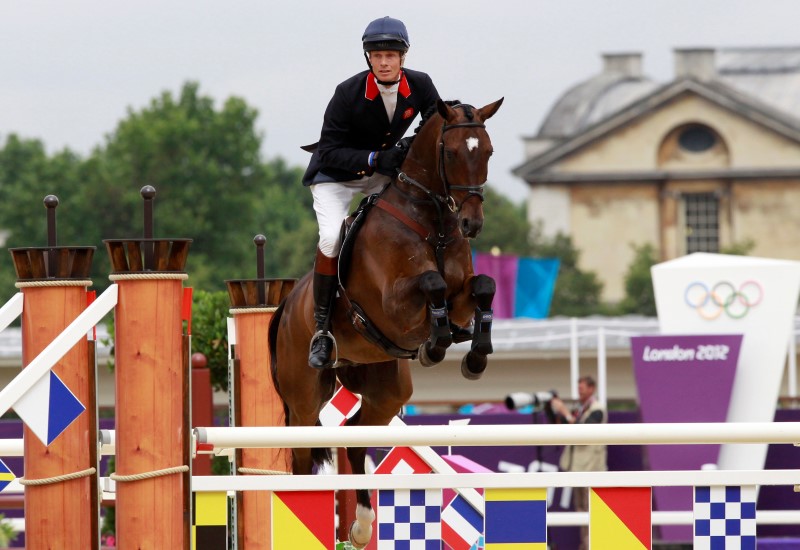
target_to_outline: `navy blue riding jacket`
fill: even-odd
[[[397,96],[397,103],[393,119],[389,120],[374,76],[368,69],[339,84],[326,109],[319,142],[303,149],[314,151],[303,179],[303,184],[307,186],[322,181],[352,181],[373,173],[368,163],[370,152],[384,150],[392,147],[403,137],[418,113],[423,113],[439,99],[439,95],[430,77],[425,73],[403,68]]]

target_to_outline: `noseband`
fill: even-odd
[[[403,172],[398,172],[398,180],[411,185],[425,192],[437,206],[437,210],[439,204],[446,205],[452,213],[459,212],[464,203],[472,196],[476,196],[482,203],[484,199],[484,192],[485,184],[471,185],[452,185],[448,179],[444,162],[444,138],[447,131],[459,128],[485,128],[485,124],[478,122],[463,122],[448,125],[445,121],[442,126],[439,143],[438,168],[439,177],[444,186],[444,195],[438,195]],[[468,195],[457,205],[455,199],[451,196],[451,191],[466,191]],[[472,106],[460,104],[452,107],[465,109]]]

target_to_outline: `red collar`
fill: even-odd
[[[365,91],[365,98],[371,101],[375,99],[380,93],[375,76],[371,71],[367,76]],[[405,75],[404,71],[401,71],[401,76],[398,89],[398,93],[407,99],[411,93],[410,86]]]

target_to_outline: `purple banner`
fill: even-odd
[[[638,393],[642,423],[726,422],[733,383],[743,335],[664,335],[631,337],[631,350]],[[706,464],[717,464],[720,445],[653,445],[646,448],[650,470],[695,470]],[[692,487],[654,487],[654,510],[692,510]],[[663,526],[660,537],[665,540],[691,540],[691,526]]]
[[[476,253],[474,259],[474,270],[476,274],[484,274],[494,278],[496,285],[496,292],[492,305],[495,319],[514,318],[515,291],[517,283],[518,257],[511,255],[497,255]]]

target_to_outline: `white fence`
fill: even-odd
[[[474,446],[597,444],[710,444],[714,443],[761,444],[800,444],[800,423],[784,423],[736,423],[575,425],[387,426],[240,428],[196,428],[193,435],[196,444],[212,445],[214,454],[226,454],[235,448],[429,446]],[[800,470],[698,470],[687,471],[545,472],[393,475],[229,476],[193,477],[192,491],[400,489],[443,488],[541,488],[570,487],[644,487],[714,485],[791,485],[800,490]],[[800,522],[800,510],[781,511],[759,510],[756,517],[757,524],[790,524]],[[584,512],[557,512],[548,514],[548,526],[587,525],[589,515]],[[692,524],[692,511],[669,512],[654,511],[651,516],[654,525]]]

